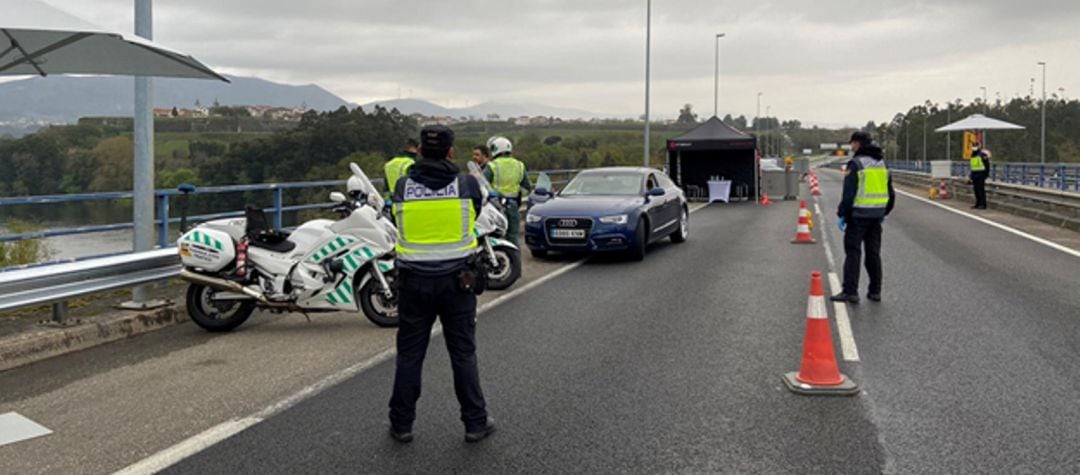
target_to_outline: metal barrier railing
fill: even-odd
[[[223,194],[262,191],[273,192],[271,207],[265,209],[277,229],[283,227],[283,213],[323,208],[327,203],[285,205],[285,191],[335,187],[345,187],[345,180],[203,187],[198,189],[191,195]],[[68,203],[106,202],[133,198],[133,192],[108,192],[79,194],[32,196],[0,198],[0,207],[35,205],[52,205]],[[53,228],[23,233],[0,235],[0,243],[62,236],[79,235],[133,229],[135,224],[129,222]],[[155,225],[157,232],[157,243],[159,247],[170,247],[170,226],[180,222],[181,218],[171,212],[172,199],[185,194],[177,190],[156,190],[155,195],[156,208]],[[555,184],[565,184],[579,170],[573,169],[533,171],[529,173],[533,177],[546,172]],[[230,210],[213,213],[188,216],[189,221],[199,221],[244,215],[242,211]],[[383,179],[373,179],[374,184],[381,187]]]
[[[1021,163],[992,163],[990,170],[990,181],[1012,184],[1032,186],[1063,191],[1080,191],[1080,164],[1074,163],[1037,164]],[[893,169],[926,173],[930,173],[932,164],[928,161],[911,162],[901,161],[890,161],[889,166]],[[951,175],[957,177],[964,177],[970,173],[970,166],[968,162],[953,161],[951,165]]]

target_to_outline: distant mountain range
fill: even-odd
[[[557,117],[565,119],[587,119],[601,116],[588,111],[577,109],[556,107],[532,103],[507,103],[487,102],[464,108],[447,108],[421,99],[395,99],[391,100],[375,101],[360,106],[367,110],[379,105],[389,109],[396,108],[407,115],[416,113],[428,116],[465,117],[485,118],[493,113],[504,119],[512,117],[527,116],[544,116]]]
[[[50,76],[0,83],[0,134],[22,135],[49,123],[72,123],[81,117],[96,116],[131,116],[133,107],[133,79],[126,77],[90,77]],[[308,107],[319,111],[333,110],[342,106],[353,107],[357,106],[317,85],[288,85],[251,77],[230,76],[231,83],[188,79],[157,79],[154,84],[154,106],[162,108],[193,108],[197,101],[203,106],[210,106],[216,102],[222,105],[265,105],[281,107]],[[433,116],[484,118],[494,113],[502,118],[525,116],[552,116],[567,119],[600,117],[593,113],[583,110],[526,103],[521,104],[488,102],[465,108],[447,108],[421,99],[394,99],[363,104],[364,110],[371,110],[377,104],[409,114]]]
[[[131,116],[133,108],[134,80],[128,77],[86,77],[51,76],[0,83],[0,122],[50,122],[69,123],[86,116]],[[185,79],[159,79],[154,82],[154,107],[166,107],[193,108],[197,100],[207,108],[216,101],[222,105],[266,105],[282,107],[299,107],[304,104],[316,110],[331,110],[350,103],[316,85],[295,86],[282,84],[251,77],[229,77],[231,83],[216,81]]]

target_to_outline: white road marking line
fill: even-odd
[[[896,190],[896,192],[913,199],[941,208],[945,210],[977,221],[1004,231],[1060,251],[1075,257],[1080,257],[1080,251],[1075,250],[1048,240],[1030,234],[1000,223],[995,222],[985,218],[952,208],[948,206],[920,197],[902,190]]]
[[[148,474],[156,473],[206,449],[323,391],[396,356],[396,348],[390,348],[363,361],[331,375],[247,417],[227,421],[189,438],[116,472],[125,475]],[[478,316],[491,310],[508,301],[584,264],[585,258],[566,265],[534,281],[497,298],[479,307]],[[442,332],[442,326],[437,324],[433,327],[432,336],[439,336]],[[700,205],[689,210],[690,214],[703,209],[708,205]]]
[[[227,421],[189,438],[116,472],[123,475],[150,474],[161,471],[293,406],[331,387],[395,357],[397,349],[392,347],[365,360],[331,375],[247,417]],[[478,316],[491,310],[514,298],[539,286],[584,264],[585,258],[561,267],[528,284],[503,295],[479,307]],[[432,337],[441,335],[442,327],[436,324],[432,332]]]
[[[847,311],[846,303],[840,302],[833,302],[837,325],[838,334],[839,334],[843,359],[850,362],[859,362],[859,356],[856,344]],[[831,290],[834,292],[839,292],[841,288],[839,278],[835,272],[830,272],[828,276]]]
[[[827,223],[821,209],[816,196],[815,199],[815,209],[818,216],[818,224],[820,227],[820,231],[830,271],[835,271],[835,260],[828,237],[827,227]]]
[[[51,434],[53,431],[16,412],[8,412],[0,415],[0,446],[7,445]]]

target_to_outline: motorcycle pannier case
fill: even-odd
[[[190,267],[210,271],[220,271],[230,265],[236,257],[235,245],[229,234],[218,230],[202,228],[196,228],[181,236],[178,242],[178,246],[182,264],[186,267]]]

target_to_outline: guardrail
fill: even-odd
[[[1080,193],[1070,192],[1008,183],[987,181],[988,203],[990,207],[1039,220],[1047,223],[1080,231]],[[928,173],[899,170],[891,170],[895,183],[929,190],[931,186],[937,185],[940,180],[932,179]],[[973,189],[966,179],[953,177],[948,180],[949,189],[958,197],[967,201],[974,201]]]
[[[1037,164],[1019,163],[991,163],[989,181],[996,182],[1029,186],[1066,191],[1075,191],[1080,192],[1080,164],[1074,163]],[[896,170],[902,170],[926,173],[930,173],[931,165],[929,161],[910,162],[902,161],[889,161],[889,168]],[[952,161],[951,168],[951,175],[955,177],[967,177],[970,172],[970,166],[968,162]]]
[[[285,191],[317,188],[344,187],[345,180],[246,185],[219,186],[198,188],[192,195],[221,194],[260,191],[273,191],[272,206],[264,209],[272,218],[273,227],[283,228],[283,214],[287,212],[324,208],[328,203],[284,205]],[[134,196],[132,192],[109,192],[80,194],[32,196],[0,198],[0,209],[6,206],[51,205],[70,203],[103,202],[130,199]],[[58,228],[15,234],[0,235],[0,242],[6,242],[62,236],[90,234],[135,228],[132,222],[104,224]],[[169,231],[171,225],[179,223],[182,219],[171,214],[171,200],[185,194],[177,190],[156,190],[155,195],[156,208],[155,225],[157,232],[157,243],[160,248],[170,246]],[[578,169],[531,171],[533,177],[546,172],[552,179],[554,184],[566,184]],[[188,221],[198,221],[243,216],[243,211],[231,211],[189,216]],[[384,179],[372,179],[377,186],[382,186]]]
[[[0,274],[0,312],[38,305],[52,304],[52,319],[61,324],[67,316],[67,300],[85,295],[134,286],[167,279],[177,276],[180,270],[178,254],[174,248],[144,252],[24,269]]]
[[[0,272],[0,312],[32,306],[52,304],[52,320],[62,323],[66,317],[68,300],[82,296],[164,280],[177,276],[180,270],[179,261],[175,248],[168,247],[169,225],[181,221],[169,215],[169,198],[180,195],[180,191],[160,190],[156,193],[158,204],[157,220],[160,250],[114,255],[48,265],[33,266]],[[320,181],[316,182],[210,187],[198,189],[196,194],[212,194],[274,190],[274,207],[267,209],[273,216],[274,227],[281,228],[283,212],[326,207],[325,204],[283,206],[283,190],[337,186],[344,186],[345,181]],[[58,203],[111,200],[131,198],[131,192],[0,198],[0,206],[53,204]],[[132,223],[112,224],[53,229],[14,235],[0,236],[0,242],[78,234],[86,234],[132,228]],[[578,170],[550,170],[530,172],[533,177],[546,172],[551,178],[554,186],[565,185]],[[242,211],[189,216],[193,221],[243,215]]]

